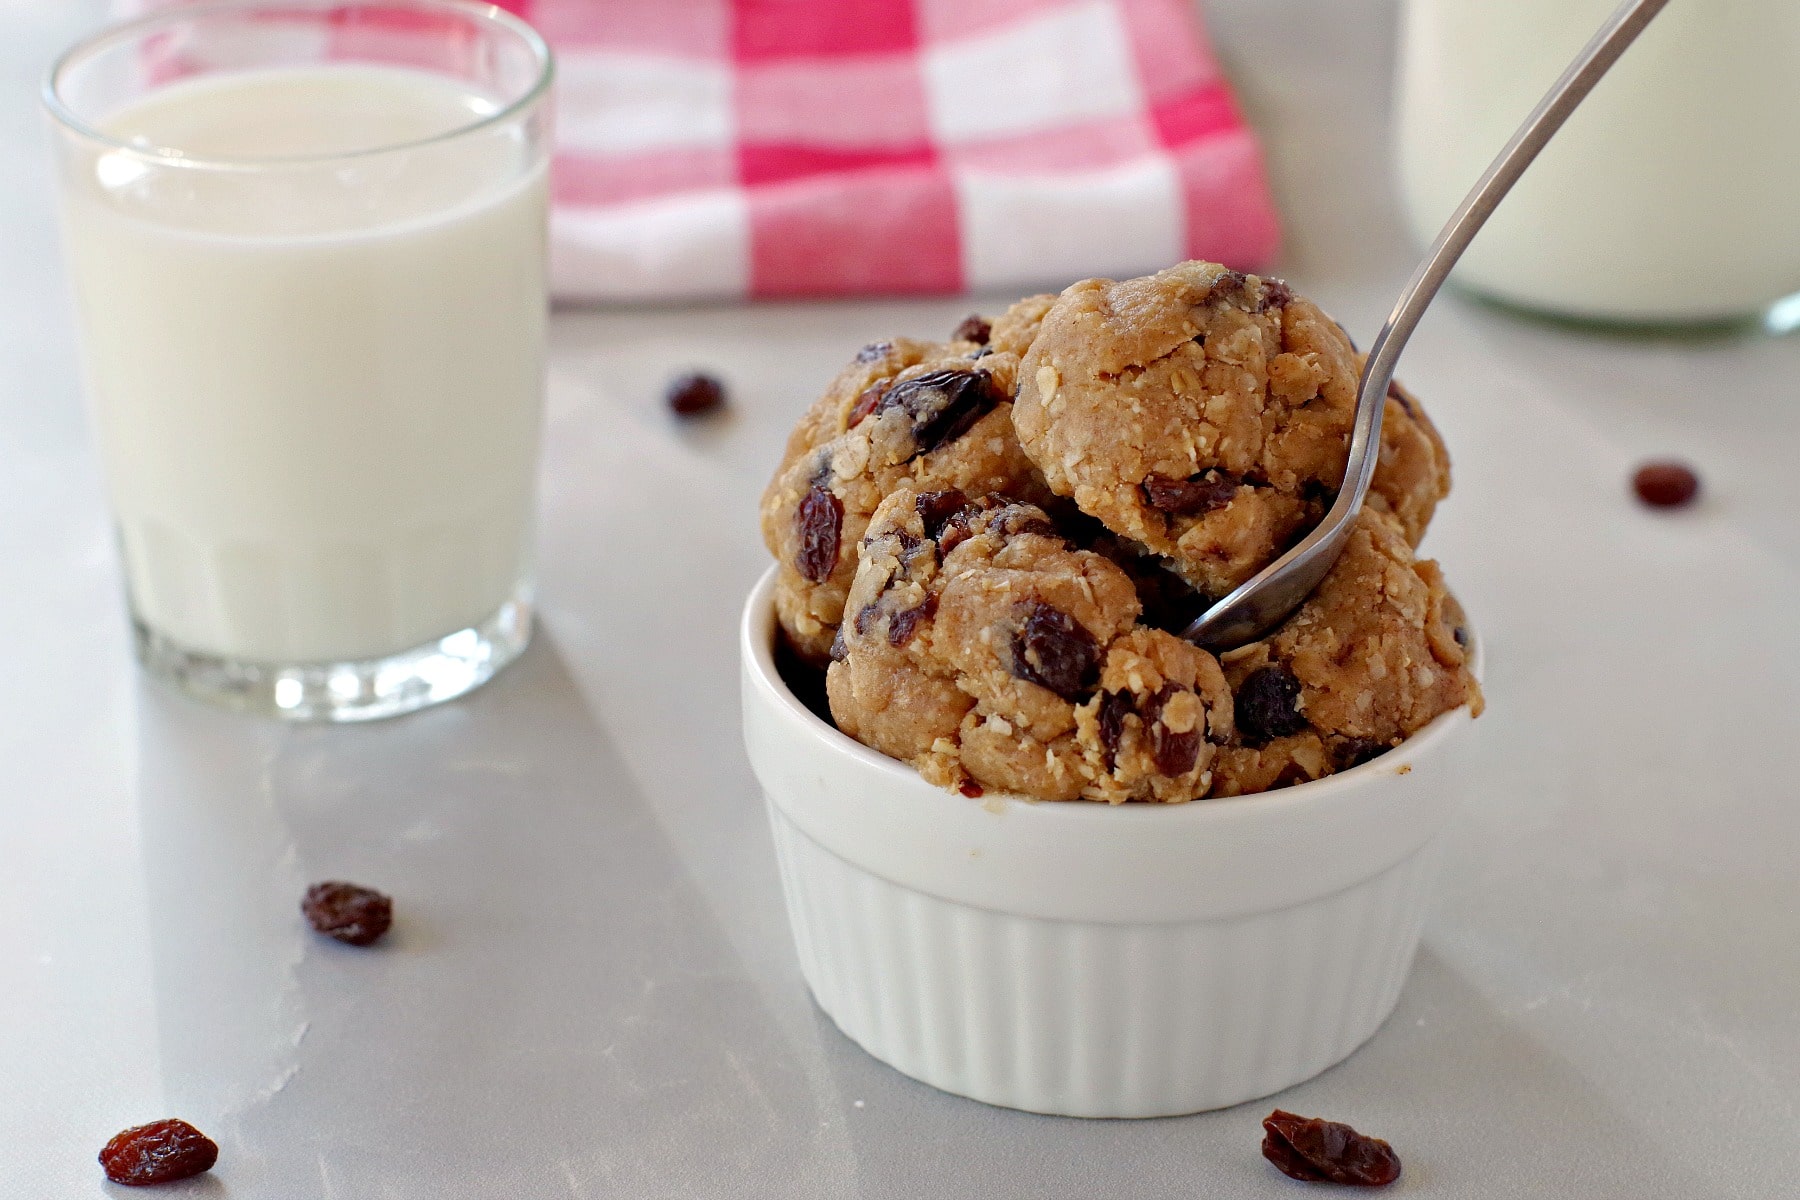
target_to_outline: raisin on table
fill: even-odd
[[[112,1182],[129,1186],[145,1186],[177,1181],[203,1173],[215,1165],[219,1146],[192,1125],[179,1119],[167,1119],[126,1129],[109,1140],[98,1156],[106,1176]]]
[[[694,372],[678,376],[669,383],[665,394],[668,405],[676,414],[685,417],[701,415],[722,409],[726,402],[726,392],[722,383],[714,376],[701,372]]]
[[[1393,1183],[1401,1174],[1401,1161],[1387,1142],[1362,1134],[1345,1124],[1304,1117],[1278,1109],[1263,1120],[1265,1137],[1261,1147],[1264,1157],[1289,1177],[1308,1182],[1326,1182],[1353,1186],[1380,1187]]]
[[[1701,484],[1696,473],[1685,464],[1673,461],[1648,462],[1640,467],[1633,476],[1633,487],[1640,500],[1647,505],[1658,508],[1669,508],[1685,506],[1697,498]]]
[[[341,881],[326,881],[309,887],[301,905],[303,913],[314,931],[351,945],[368,946],[383,936],[391,926],[392,902],[389,897],[373,889]]]

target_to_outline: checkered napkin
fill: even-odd
[[[508,0],[554,44],[559,70],[553,233],[554,289],[565,299],[617,300],[1017,290],[1093,275],[1137,273],[1196,256],[1250,269],[1269,261],[1278,234],[1257,147],[1205,41],[1190,0]]]
[[[498,0],[542,30],[558,55],[552,287],[561,299],[619,301],[1034,289],[1094,274],[1131,275],[1195,256],[1249,269],[1269,262],[1278,234],[1256,140],[1239,113],[1188,0]],[[116,0],[128,12],[185,0]]]

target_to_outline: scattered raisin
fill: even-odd
[[[1125,718],[1135,712],[1135,705],[1130,692],[1103,692],[1097,715],[1098,731],[1105,757],[1107,770],[1113,769],[1125,727]]]
[[[1466,627],[1458,625],[1452,631],[1453,638],[1460,647],[1467,648],[1469,640],[1469,635]]]
[[[1239,488],[1241,482],[1224,472],[1212,470],[1187,480],[1177,480],[1153,474],[1144,480],[1142,489],[1149,505],[1169,515],[1200,515],[1228,504]]]
[[[865,389],[859,396],[847,415],[846,427],[854,427],[875,411],[887,389],[887,381],[880,381]]]
[[[1676,461],[1654,461],[1641,466],[1633,476],[1633,486],[1639,498],[1647,505],[1659,508],[1679,507],[1691,503],[1700,491],[1700,479],[1690,467]]]
[[[848,657],[848,651],[843,628],[841,624],[835,633],[829,653],[831,660],[835,662],[842,662]]]
[[[1394,1182],[1401,1174],[1401,1162],[1387,1142],[1361,1134],[1347,1125],[1314,1118],[1305,1118],[1277,1109],[1262,1121],[1265,1133],[1262,1155],[1286,1175],[1298,1180],[1380,1188]]]
[[[830,577],[838,559],[843,513],[843,504],[830,490],[815,484],[807,493],[798,506],[795,518],[800,540],[800,547],[795,566],[803,578],[814,583],[821,583]]]
[[[884,357],[892,348],[892,343],[887,341],[879,341],[867,344],[860,349],[856,355],[856,361],[860,363],[869,363],[877,361]]]
[[[959,437],[996,406],[1001,398],[987,370],[938,370],[888,387],[875,410],[882,413],[899,407],[911,419],[915,454],[927,453]]]
[[[705,414],[723,408],[726,402],[726,391],[722,383],[714,376],[699,371],[678,376],[669,382],[665,394],[666,402],[675,413],[685,417]]]
[[[890,645],[900,649],[910,642],[919,625],[933,616],[938,608],[938,596],[928,593],[919,605],[895,614],[890,620],[888,638]]]
[[[1263,280],[1263,290],[1256,311],[1260,313],[1272,308],[1285,307],[1293,298],[1292,290],[1286,282],[1279,279],[1269,278]]]
[[[391,925],[392,903],[390,898],[374,889],[339,881],[317,883],[307,890],[300,908],[315,931],[351,945],[367,947],[382,937]]]
[[[985,789],[979,784],[972,780],[965,780],[957,786],[959,793],[967,798],[978,799],[985,795]]]
[[[167,1119],[127,1129],[110,1139],[98,1156],[107,1179],[115,1183],[131,1186],[153,1185],[185,1179],[205,1172],[216,1164],[219,1146],[193,1126],[179,1119]]]
[[[1149,728],[1151,755],[1157,771],[1164,776],[1178,777],[1194,769],[1203,732],[1198,728],[1183,733],[1172,732],[1161,722],[1161,714],[1168,701],[1183,689],[1172,683],[1167,683],[1147,701],[1145,708],[1145,718]]]
[[[870,604],[863,607],[856,615],[853,622],[855,632],[859,635],[865,635],[870,627],[879,616],[879,606],[875,604]],[[839,625],[840,632],[843,627]]]
[[[992,324],[978,314],[971,314],[957,326],[951,337],[951,341],[967,341],[984,345],[990,341]]]
[[[915,499],[915,511],[922,517],[925,535],[936,541],[947,523],[970,503],[965,494],[956,488],[920,493]]]
[[[1273,739],[1298,733],[1306,728],[1307,722],[1300,710],[1301,684],[1291,672],[1278,664],[1259,668],[1246,677],[1235,696],[1236,723],[1247,743],[1260,746]]]
[[[1339,770],[1347,770],[1373,760],[1388,751],[1391,747],[1387,742],[1369,738],[1353,737],[1345,740],[1338,748],[1336,754]]]
[[[1012,657],[1011,673],[1016,677],[1045,688],[1068,700],[1074,701],[1093,689],[1097,681],[1099,652],[1093,636],[1069,615],[1042,601],[1030,601],[1021,605],[1022,616],[1011,643]]]

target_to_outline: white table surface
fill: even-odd
[[[500,1197],[1293,1197],[1302,1193],[1257,1156],[1263,1103],[1200,1117],[1132,1123],[1029,1117],[938,1094],[865,1057],[809,1003],[789,944],[762,809],[738,743],[732,629],[740,598],[763,564],[753,504],[791,419],[854,346],[887,333],[945,333],[969,300],[560,313],[556,320],[543,506],[543,629],[525,660],[468,701],[372,728],[285,728],[207,711],[142,681],[129,663],[109,530],[80,403],[34,86],[48,55],[97,19],[97,0],[0,0],[0,549],[0,1198],[27,1200],[104,1194],[94,1153],[122,1125],[181,1114],[221,1142],[217,1171],[163,1195],[431,1200]],[[1407,1163],[1397,1194],[1442,1197],[1770,1198],[1800,1189],[1800,473],[1800,339],[1615,340],[1529,323],[1448,296],[1417,336],[1401,372],[1426,399],[1456,454],[1457,486],[1429,539],[1487,638],[1490,710],[1475,728],[1480,794],[1456,827],[1441,897],[1399,1009],[1369,1046],[1278,1102],[1388,1137]],[[1392,7],[1381,0],[1216,0],[1213,31],[1267,140],[1290,233],[1281,271],[1366,338],[1413,260],[1396,223],[1383,153]],[[308,937],[294,911],[304,884],[324,876],[369,881],[395,894],[401,917],[385,950],[361,953]],[[1696,512],[1653,516],[1625,494],[1633,461],[1663,451],[1696,461],[1709,490]],[[717,368],[735,389],[735,413],[715,426],[677,427],[657,396],[667,374],[692,364]]]

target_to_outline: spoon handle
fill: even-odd
[[[1595,85],[1669,0],[1625,0],[1546,94],[1457,209],[1411,277],[1372,346],[1360,380],[1344,483],[1330,511],[1306,538],[1193,621],[1183,636],[1211,650],[1223,651],[1254,640],[1287,618],[1330,569],[1349,537],[1377,466],[1385,398],[1401,351],[1455,263],[1509,190]]]
[[[1573,111],[1669,0],[1625,0],[1545,95],[1449,219],[1409,281],[1373,343],[1359,384],[1357,413],[1348,460],[1361,466],[1354,479],[1345,482],[1330,517],[1353,515],[1360,507],[1380,455],[1365,451],[1378,443],[1385,396],[1402,350],[1447,276],[1491,214]]]

